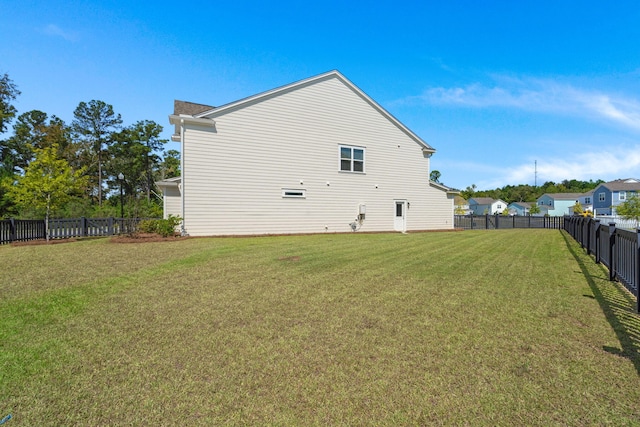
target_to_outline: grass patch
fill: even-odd
[[[100,241],[33,247],[0,247],[0,260],[7,271],[0,279],[0,415],[12,413],[15,425],[116,425],[123,424],[236,425],[638,425],[640,327],[632,299],[562,232],[547,230],[485,230],[454,233],[289,236],[256,238],[190,239],[167,243],[115,245]]]

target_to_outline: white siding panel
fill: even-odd
[[[393,231],[394,199],[407,199],[410,204],[407,220],[408,230],[452,228],[453,203],[444,192],[429,186],[429,159],[424,157],[420,145],[338,79],[329,79],[215,116],[215,130],[186,128],[184,153],[185,227],[190,235],[344,232],[350,231],[349,223],[357,217],[359,204],[366,204],[367,212],[362,231]],[[339,148],[340,144],[365,147],[365,174],[339,172]],[[306,199],[291,199],[282,197],[282,188],[306,190]]]
[[[181,201],[180,192],[177,187],[165,187],[163,195],[164,211],[164,218],[167,219],[170,215],[177,216],[181,217]]]

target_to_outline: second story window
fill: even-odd
[[[365,170],[364,164],[365,162],[365,152],[364,148],[347,146],[340,146],[340,171],[355,172],[363,173]]]
[[[626,199],[626,192],[624,191],[620,191],[619,194],[619,200],[621,201],[625,201]]]
[[[599,195],[599,200],[600,202],[604,202],[605,200],[605,194],[604,192],[600,192]]]

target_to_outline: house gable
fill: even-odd
[[[329,72],[293,83],[258,94],[215,108],[212,107],[193,116],[197,118],[206,118],[215,120],[215,118],[235,110],[242,109],[272,99],[280,97],[285,94],[293,92],[325,81],[334,80],[340,82],[374,109],[410,138],[415,141],[430,155],[434,153],[435,149],[428,144],[404,125],[385,109],[376,102],[339,72],[335,70]],[[335,108],[340,108],[337,104]]]

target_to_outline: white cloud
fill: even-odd
[[[541,158],[537,160],[537,184],[541,185],[546,181],[560,182],[567,179],[587,180],[596,179],[602,179],[606,181],[629,177],[640,178],[638,172],[640,168],[640,145],[625,147],[610,147],[602,151],[579,153],[575,153],[569,158]],[[496,174],[490,182],[483,183],[483,188],[492,188],[501,187],[508,184],[525,183],[534,183],[535,169],[534,160],[527,163],[503,170],[502,174]]]
[[[474,108],[512,108],[541,113],[569,115],[589,119],[596,119],[616,123],[640,132],[640,101],[592,90],[579,89],[570,85],[547,79],[524,78],[520,79],[504,76],[492,76],[496,84],[491,86],[476,83],[461,87],[445,88],[441,87],[429,89],[421,95],[405,99],[404,102],[420,101],[433,105],[453,105]]]
[[[79,35],[75,32],[63,30],[63,29],[54,24],[49,24],[43,28],[42,27],[42,32],[47,35],[56,37],[60,37],[68,41],[76,41]]]
[[[439,160],[433,164],[433,168],[440,170],[443,174],[443,183],[462,189],[472,184],[476,185],[479,190],[486,190],[504,187],[505,185],[533,184],[541,185],[548,181],[558,182],[574,179],[586,181],[601,179],[608,181],[616,179],[633,177],[640,178],[640,144],[610,147],[605,149],[579,153],[574,152],[570,157],[546,157],[542,156],[525,160],[526,163],[511,166],[500,164],[488,164],[475,161],[453,160]]]

